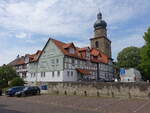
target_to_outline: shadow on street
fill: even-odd
[[[0,104],[0,113],[23,113],[25,112],[21,112],[14,110],[10,110],[5,107],[9,107],[6,105]]]

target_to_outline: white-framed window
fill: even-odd
[[[57,75],[59,78],[60,74],[60,71],[57,71]]]
[[[37,74],[33,72],[32,74],[31,72],[31,78],[34,78],[36,75]]]
[[[80,65],[80,60],[77,60],[77,64]]]
[[[56,76],[55,75],[54,70],[52,73],[52,77]]]
[[[74,58],[73,60],[72,58],[71,63],[74,64],[75,62]]]
[[[32,72],[31,75],[31,79],[33,75],[33,74]]]
[[[59,59],[56,59],[56,63],[58,64],[59,63]]]
[[[75,49],[73,48],[69,48],[69,53],[74,54],[75,53]]]
[[[73,78],[73,71],[71,71],[71,75]]]
[[[33,73],[33,77],[36,77],[36,73]]]
[[[53,59],[51,59],[51,64],[54,64],[55,62],[55,60]]]
[[[45,72],[41,72],[41,77],[45,77]]]
[[[67,68],[67,64],[65,62],[65,70]]]
[[[70,73],[71,72],[67,71],[67,75],[69,78]]]

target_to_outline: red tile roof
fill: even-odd
[[[72,43],[67,43],[69,44],[65,44],[63,47],[63,48],[67,48],[71,47],[75,48],[74,44]]]
[[[21,65],[25,64],[24,60],[24,56],[23,56],[19,58],[17,58],[8,64],[9,65],[13,65],[13,66],[17,65]]]
[[[91,51],[91,55],[96,56],[97,56],[101,55],[99,50],[92,48]]]
[[[41,55],[42,51],[40,50],[38,50],[35,54],[29,55],[30,62],[34,62],[38,60],[38,57]]]
[[[87,49],[91,49],[89,47],[85,47],[83,48],[78,48],[78,51],[86,51]]]
[[[94,48],[90,49],[90,48],[89,47],[82,48],[75,47],[75,53],[73,54],[69,53],[69,51],[64,48],[72,46],[71,45],[71,44],[75,45],[73,43],[69,43],[69,44],[63,42],[53,39],[50,38],[49,40],[52,40],[56,45],[62,52],[63,54],[69,56],[81,59],[86,60],[85,55],[84,55],[81,53],[87,50],[87,48],[89,48],[90,50],[90,53],[91,57],[94,56],[98,57],[95,59],[91,58],[91,61],[96,62],[108,63],[108,59],[110,58],[99,50]]]
[[[109,57],[105,55],[105,54],[98,50],[94,48],[91,49],[88,47],[81,48],[75,47],[76,46],[72,43],[66,43],[50,38],[49,39],[41,52],[41,50],[39,50],[34,54],[27,54],[24,56],[20,58],[16,59],[10,63],[8,64],[16,65],[20,65],[25,64],[25,58],[26,56],[29,57],[29,62],[34,62],[38,61],[38,60],[40,57],[44,49],[47,45],[50,40],[52,40],[55,44],[61,51],[64,55],[76,58],[83,60],[90,60],[88,59],[86,57],[86,52],[89,48],[90,52],[90,56],[91,58],[89,59],[93,62],[97,62],[108,63],[108,61]],[[68,49],[71,47],[74,48],[75,52],[74,54],[70,53],[69,53]]]
[[[31,54],[27,54],[24,56],[17,58],[8,64],[9,65],[13,65],[13,66],[26,64],[25,61],[25,57],[29,57],[29,62],[37,61],[38,58],[42,51],[40,50],[39,50],[34,54],[29,55]]]

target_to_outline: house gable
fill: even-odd
[[[49,39],[46,44],[42,51],[41,55],[39,57],[37,63],[37,67],[36,71],[34,68],[34,65],[31,65],[30,69],[31,73],[33,68],[37,73],[38,72],[48,72],[52,71],[63,70],[63,59],[64,55],[61,51],[56,45],[53,41],[54,40]]]

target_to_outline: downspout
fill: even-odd
[[[63,75],[64,75],[65,67],[65,60],[66,56],[64,54],[63,61]],[[63,77],[63,82],[64,80],[64,76]]]
[[[99,63],[97,63],[97,80],[95,81],[99,81]]]

